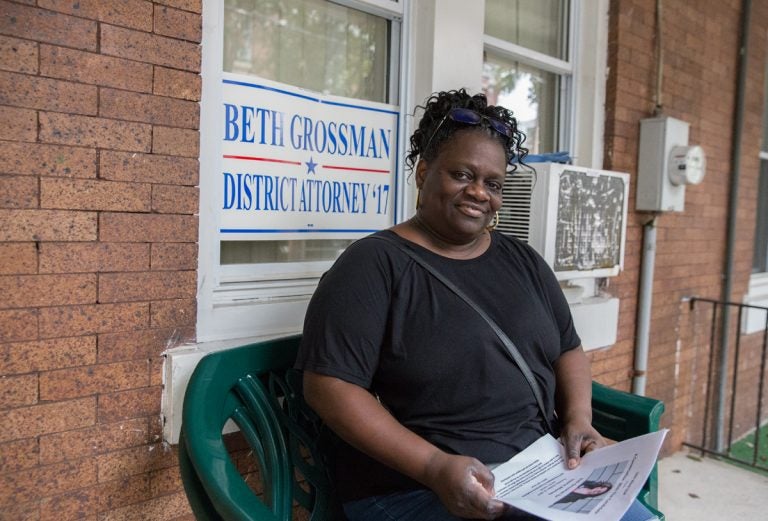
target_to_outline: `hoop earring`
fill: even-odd
[[[496,229],[499,223],[500,217],[499,218],[499,213],[498,210],[495,214],[493,222],[487,228],[487,229],[492,230]]]
[[[420,189],[417,188],[417,193],[416,200],[415,209],[418,210],[420,206]]]

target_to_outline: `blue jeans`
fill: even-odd
[[[345,503],[344,510],[349,521],[457,521],[461,519],[449,513],[432,491],[424,489],[402,492],[381,496],[375,496]],[[635,500],[620,521],[646,521],[657,518],[646,509],[642,504]],[[517,510],[513,510],[500,519],[511,521],[519,520],[534,521],[542,518]]]

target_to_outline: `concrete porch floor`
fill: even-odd
[[[684,449],[659,461],[659,509],[665,514],[667,521],[686,521],[690,520],[703,521],[732,521],[768,519],[768,477],[707,456],[701,457],[697,451]]]

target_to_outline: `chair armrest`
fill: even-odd
[[[592,390],[593,426],[604,436],[619,441],[645,434],[658,430],[661,416],[664,410],[664,403],[652,398],[634,395],[629,393],[608,387],[593,381]]]
[[[592,386],[592,398],[593,426],[605,437],[616,441],[620,441],[659,430],[660,420],[665,405],[660,400],[636,395],[608,387],[593,381]],[[662,521],[665,516],[657,510],[658,504],[658,473],[655,465],[638,498],[648,508]]]

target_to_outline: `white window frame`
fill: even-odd
[[[569,36],[568,47],[571,51],[568,60],[562,60],[489,35],[483,35],[484,49],[504,58],[511,59],[562,76],[558,127],[558,140],[561,149],[569,151],[575,165],[603,169],[603,154],[604,120],[607,67],[608,18],[609,0],[571,0],[569,18]]]
[[[309,300],[322,273],[330,267],[333,261],[287,263],[264,263],[241,265],[221,265],[219,228],[221,214],[216,204],[221,189],[212,173],[220,170],[221,141],[213,130],[220,126],[219,106],[222,99],[221,78],[223,66],[224,6],[221,0],[203,0],[202,76],[200,170],[199,190],[200,196],[197,315],[197,345],[208,342],[217,345],[234,345],[256,339],[298,332]],[[389,93],[399,93],[400,117],[399,136],[406,136],[404,112],[408,72],[404,64],[408,50],[408,16],[404,16],[409,0],[333,0],[335,3],[386,18],[392,22]],[[402,163],[407,139],[400,138],[397,162]],[[399,211],[394,222],[401,221],[404,193],[397,193]],[[398,185],[403,186],[404,175],[399,171]]]

